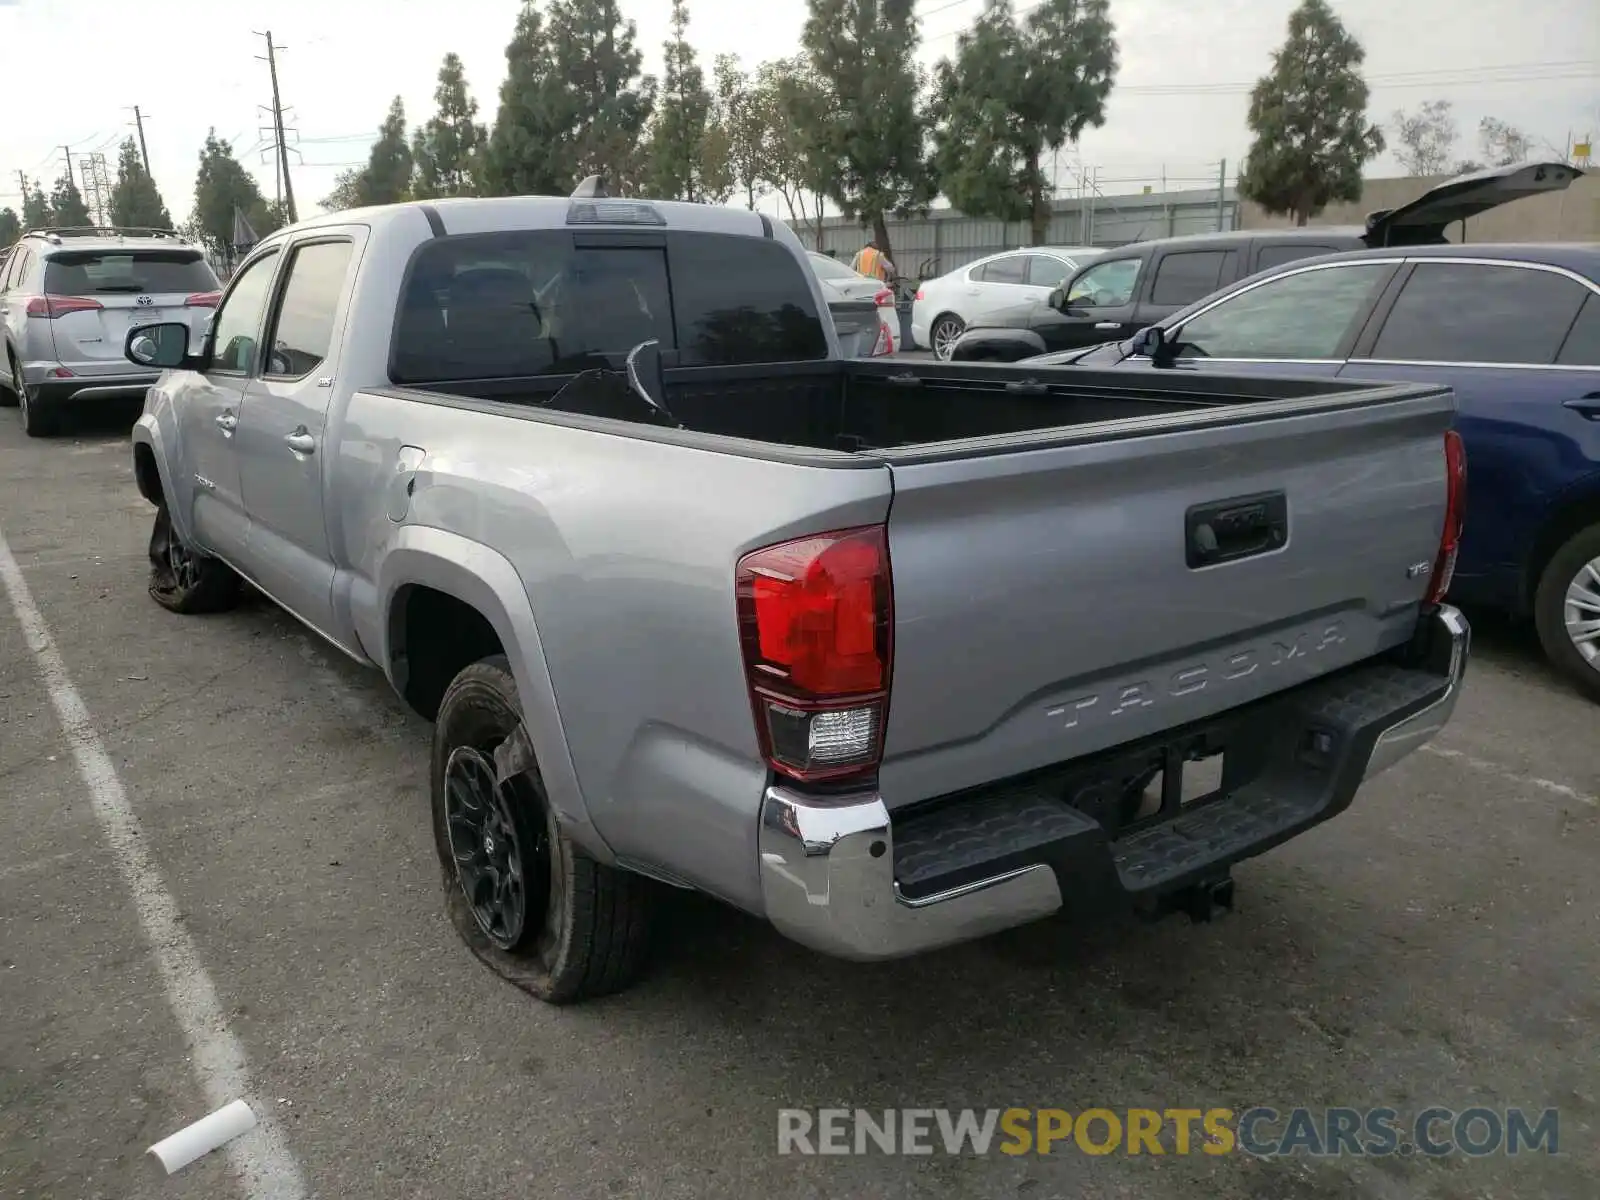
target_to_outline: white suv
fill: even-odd
[[[0,333],[4,340],[5,362],[0,365],[0,405],[20,405],[25,430],[34,437],[56,432],[66,411],[106,400],[141,398],[160,373],[134,370],[122,353],[126,334],[131,327],[178,321],[186,323],[197,346],[217,302],[221,286],[201,250],[167,230],[96,228],[31,230],[11,249],[0,272]]]

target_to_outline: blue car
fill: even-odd
[[[1317,376],[1448,384],[1456,392],[1468,483],[1465,530],[1449,598],[1532,618],[1551,663],[1589,695],[1600,701],[1600,245],[1550,243],[1533,245],[1439,245],[1367,249],[1303,259],[1256,274],[1116,343],[1026,359],[1017,365],[1076,363],[1101,369]]]

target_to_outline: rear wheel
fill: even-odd
[[[935,356],[942,360],[949,361],[953,346],[965,330],[964,322],[953,314],[943,314],[935,321],[930,331],[930,340]]]
[[[1534,615],[1540,641],[1550,661],[1590,697],[1600,702],[1600,524],[1579,531],[1556,551],[1542,573],[1535,596]]]
[[[31,437],[50,437],[59,430],[59,411],[53,403],[41,397],[38,391],[27,384],[19,363],[13,356],[10,361],[11,369],[11,390],[20,408],[24,431]]]
[[[216,612],[233,607],[239,600],[241,582],[236,573],[221,561],[201,554],[185,543],[174,528],[167,507],[163,504],[158,507],[149,545],[151,568],[149,591],[154,600],[170,611],[185,614]]]
[[[8,369],[3,381],[0,381],[0,407],[17,407],[20,402],[21,385],[20,384],[21,372],[14,355],[8,352],[7,359]]]
[[[467,666],[451,683],[440,704],[435,725],[431,784],[434,834],[457,929],[479,957],[510,980],[549,1003],[563,1004],[622,990],[641,974],[646,955],[652,887],[647,879],[597,863],[565,835],[556,819],[536,762],[500,779],[495,753],[521,726],[520,704],[507,659],[497,655]]]

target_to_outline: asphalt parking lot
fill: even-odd
[[[385,688],[261,600],[214,619],[170,616],[144,595],[150,510],[133,487],[125,413],[47,443],[26,440],[12,411],[0,411],[0,528],[52,643],[0,607],[0,1198],[420,1197],[1102,1197],[1324,1200],[1355,1196],[1460,1200],[1599,1196],[1600,927],[1594,879],[1600,859],[1600,713],[1547,672],[1525,634],[1480,616],[1466,695],[1444,737],[1369,786],[1345,816],[1238,870],[1239,911],[1215,922],[1081,928],[1056,920],[906,963],[860,966],[822,959],[707,901],[670,900],[661,963],[636,991],[594,1005],[552,1011],[488,972],[462,947],[443,913],[424,788],[428,731]],[[1374,1107],[1430,1106],[1559,1109],[1560,1154],[1264,1160],[1243,1155],[1105,1155],[779,1157],[779,1107]],[[248,1080],[263,1130],[301,1179],[245,1179],[218,1153],[163,1181],[141,1156],[149,1144],[212,1108],[218,1078]],[[170,938],[153,947],[124,867],[133,852],[172,901]],[[181,1011],[218,1018],[245,1058],[221,1065],[186,1042]],[[57,659],[87,711],[69,736],[57,711]],[[109,787],[138,822],[118,857],[107,837]],[[116,779],[84,774],[83,743],[103,744]],[[216,992],[210,1000],[181,977],[187,946]]]

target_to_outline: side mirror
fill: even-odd
[[[188,356],[190,330],[188,324],[177,322],[167,322],[131,328],[125,337],[124,355],[130,361],[142,367],[171,368],[180,366]]]
[[[1056,287],[1050,293],[1048,299],[1048,303],[1051,308],[1058,311],[1064,310],[1066,303],[1066,298],[1067,294],[1064,287]]]
[[[1135,356],[1148,357],[1153,360],[1159,359],[1166,344],[1163,330],[1156,326],[1144,327],[1136,332],[1131,340],[1131,354]]]

